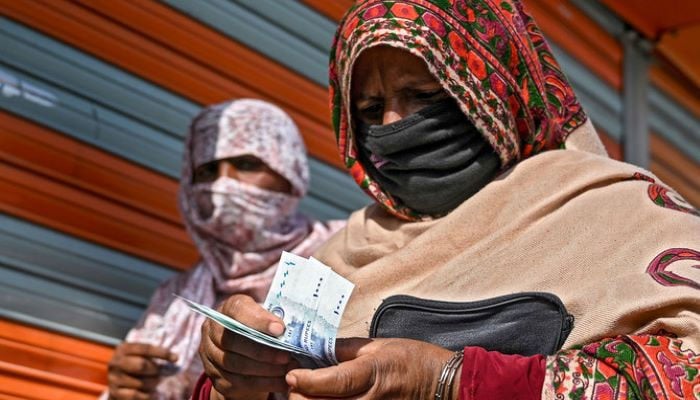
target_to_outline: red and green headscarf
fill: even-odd
[[[341,20],[330,54],[330,93],[333,123],[341,155],[355,180],[366,192],[398,217],[409,220],[430,218],[419,214],[397,202],[369,176],[357,158],[358,152],[354,141],[351,120],[350,83],[353,66],[361,52],[374,46],[385,45],[403,49],[422,59],[446,91],[457,100],[462,110],[494,148],[504,169],[523,159],[547,150],[561,148],[569,133],[585,122],[587,117],[534,20],[525,12],[520,0],[358,0]]]

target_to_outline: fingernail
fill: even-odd
[[[274,336],[278,336],[283,334],[285,329],[283,325],[277,322],[273,322],[269,324],[268,329],[269,333]]]
[[[297,381],[297,377],[291,374],[287,374],[285,378],[287,383],[290,387],[296,387]]]

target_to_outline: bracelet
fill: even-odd
[[[449,360],[443,366],[434,397],[435,400],[449,400],[452,390],[454,378],[456,372],[462,364],[464,355],[464,351],[462,349],[461,351],[455,352]]]

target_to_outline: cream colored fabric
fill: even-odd
[[[570,133],[565,141],[566,149],[573,150],[584,151],[603,156],[607,156],[607,152],[596,131],[595,128],[590,119],[587,119],[585,123]]]
[[[654,332],[662,328],[677,334],[697,352],[700,348],[700,290],[685,285],[665,286],[656,282],[646,270],[651,261],[663,251],[673,248],[700,249],[700,218],[684,212],[662,207],[653,202],[647,192],[650,182],[632,178],[635,173],[652,174],[635,167],[587,152],[571,150],[557,150],[546,152],[521,162],[442,219],[424,222],[403,222],[385,212],[376,204],[353,213],[346,228],[328,242],[314,255],[356,284],[356,288],[344,314],[339,337],[368,336],[372,315],[383,299],[396,294],[407,294],[427,299],[451,301],[472,301],[525,291],[549,292],[558,296],[575,319],[575,326],[564,347],[622,334]],[[670,265],[674,272],[700,283],[700,269],[694,267],[699,261],[680,261]]]

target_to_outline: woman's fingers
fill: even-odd
[[[151,398],[150,394],[135,389],[129,388],[119,388],[114,391],[110,390],[109,395],[109,400],[119,400],[123,399],[136,400],[150,400]]]
[[[355,360],[345,362],[336,366],[314,370],[300,369],[291,371],[287,374],[286,379],[287,384],[291,387],[292,392],[299,392],[312,397],[346,397],[361,394],[371,389],[375,382],[375,374],[374,365],[371,361],[360,358]]]
[[[286,365],[290,362],[290,355],[288,353],[265,346],[226,330],[217,324],[206,320],[203,326],[203,331],[202,340],[200,344],[200,356],[210,358],[216,366],[225,370],[234,371],[237,367],[231,360],[232,356],[234,361],[238,356],[257,361],[257,362],[268,365],[267,367]]]
[[[163,364],[156,360],[165,360],[172,362],[177,361],[177,356],[165,348],[141,343],[130,343],[126,342],[119,345],[109,363],[108,383],[110,398],[115,400],[124,399],[150,399],[150,394],[156,387],[160,381]]]
[[[178,356],[174,353],[163,347],[142,343],[123,343],[122,350],[125,355],[133,355],[151,358],[161,359],[172,362],[177,361]]]
[[[288,371],[287,362],[283,362],[276,364],[272,364],[260,361],[258,359],[250,358],[240,354],[232,353],[222,353],[212,354],[210,360],[215,364],[221,366],[221,368],[229,372],[233,372],[239,374],[252,376],[271,377],[283,377]]]
[[[110,386],[115,389],[122,388],[136,389],[148,393],[154,390],[160,380],[156,377],[137,377],[118,371],[109,374]]]
[[[255,342],[245,337],[227,330],[215,322],[206,320],[202,326],[202,339],[200,345],[200,354],[205,370],[217,392],[227,397],[236,398],[257,398],[266,399],[269,392],[286,392],[288,388],[284,377],[289,368],[291,359],[289,353],[274,349]],[[219,307],[219,311],[252,328],[271,335],[280,336],[284,331],[283,321],[260,306],[250,296],[234,295],[228,299]]]
[[[214,388],[221,394],[225,396],[236,397],[243,397],[243,394],[279,392],[287,392],[287,385],[283,375],[276,377],[252,376],[229,372],[215,366],[210,359],[202,359],[205,371],[212,381]]]
[[[284,324],[282,320],[256,303],[254,299],[245,295],[234,295],[225,301],[220,308],[221,312],[233,318],[247,326],[273,336],[278,336],[284,333]]]
[[[123,356],[110,362],[109,369],[115,371],[122,371],[130,375],[141,377],[145,377],[160,376],[160,367],[154,360],[140,356]]]
[[[245,337],[226,330],[223,335],[221,349],[225,351],[228,350],[250,359],[256,360],[263,363],[278,365],[284,365],[290,362],[291,357],[289,353],[263,345]]]

